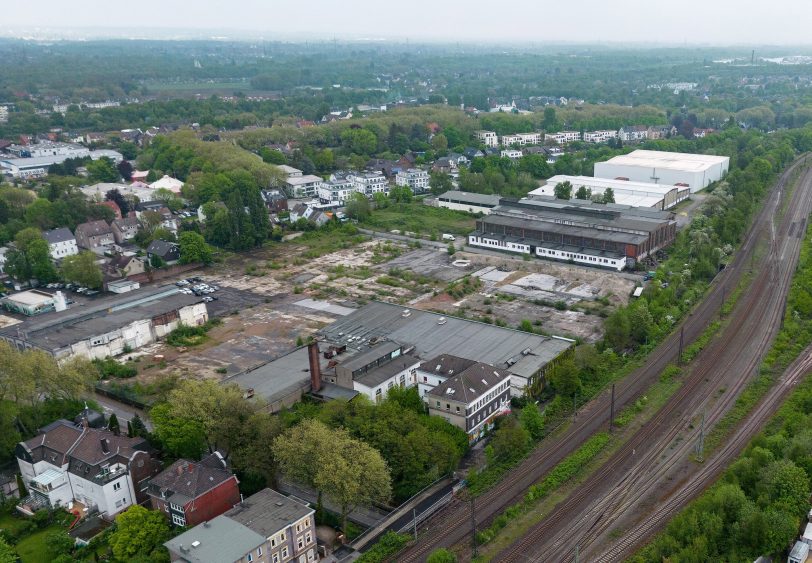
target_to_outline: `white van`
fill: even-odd
[[[447,241],[455,241],[455,237],[451,234],[444,233],[443,235],[442,233],[442,240]]]

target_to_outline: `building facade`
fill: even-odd
[[[606,178],[624,178],[632,181],[671,185],[681,184],[689,187],[692,194],[720,180],[728,173],[730,158],[723,156],[643,150],[637,150],[628,154],[614,157],[604,162],[597,162],[594,166],[594,176]]]
[[[52,259],[59,260],[67,256],[75,255],[79,252],[76,239],[69,229],[63,227],[43,232],[43,236],[48,243],[49,247],[49,252]]]
[[[382,173],[376,172],[360,172],[347,175],[347,179],[352,183],[355,191],[371,198],[375,193],[381,193],[388,194],[389,190],[389,186],[388,181]]]
[[[411,168],[397,173],[395,180],[396,185],[409,187],[414,194],[420,194],[428,191],[430,178],[428,173],[424,170],[413,168]]]
[[[479,130],[474,133],[477,140],[481,142],[484,145],[489,148],[495,148],[499,146],[498,138],[497,134],[492,131]]]
[[[554,142],[558,144],[566,144],[572,142],[581,141],[581,136],[580,132],[576,131],[561,131],[561,132],[545,134],[544,138],[545,142]]]
[[[501,145],[504,147],[516,146],[535,145],[541,144],[542,140],[542,134],[538,132],[532,133],[520,133],[509,135],[505,135],[501,137]]]
[[[607,142],[618,137],[618,131],[614,130],[595,130],[597,131],[584,132],[583,137],[584,142],[596,143],[602,143]]]
[[[77,226],[75,234],[78,247],[88,250],[92,250],[96,248],[113,244],[115,241],[114,233],[110,226],[103,220],[99,220],[81,224]]]

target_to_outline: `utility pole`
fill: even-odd
[[[416,512],[416,508],[413,508],[413,520],[414,538],[416,542],[417,540],[417,527]]]
[[[577,393],[574,393],[573,398],[573,419],[574,421],[577,416]]]
[[[679,348],[678,361],[678,365],[682,365],[683,363],[683,359],[684,337],[684,326],[682,326],[681,329],[680,333]]]
[[[697,459],[700,463],[704,461],[704,444],[705,422],[705,412],[703,411],[701,422],[699,439],[697,445]]]
[[[475,504],[475,498],[472,494],[470,501],[471,509],[471,537],[473,558],[476,558],[478,555],[476,532]]]
[[[579,546],[580,545],[576,544],[575,549],[575,563],[579,563]]]
[[[609,431],[611,434],[613,430],[614,418],[615,396],[615,384],[612,384],[611,393],[610,419],[609,424]]]

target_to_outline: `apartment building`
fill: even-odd
[[[63,227],[43,232],[43,236],[48,243],[49,247],[49,252],[52,259],[57,260],[64,258],[64,257],[78,254],[78,248],[76,239],[69,229]]]
[[[516,145],[520,146],[541,144],[542,140],[542,135],[538,131],[533,133],[520,133],[509,135],[505,135],[501,137],[501,145],[507,147]]]
[[[413,168],[411,168],[397,173],[395,180],[396,185],[401,186],[407,186],[416,194],[420,194],[429,190],[429,186],[430,178],[428,173],[424,170]]]
[[[618,131],[614,130],[598,130],[594,131],[584,132],[583,137],[584,142],[597,143],[602,143],[607,142],[612,139],[616,139],[618,136]]]
[[[389,185],[385,176],[379,172],[355,172],[347,175],[346,179],[352,183],[355,191],[371,198],[376,193],[381,193],[388,194],[389,190]]]
[[[474,134],[477,140],[489,148],[496,148],[499,144],[497,136],[495,132],[491,131],[481,130],[477,130]]]
[[[572,142],[581,141],[581,136],[580,132],[576,131],[562,131],[557,133],[551,133],[545,134],[544,138],[545,142],[549,141],[553,141],[559,144],[566,144]]]

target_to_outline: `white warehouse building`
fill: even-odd
[[[643,150],[637,150],[625,155],[617,156],[607,161],[595,163],[594,170],[595,177],[630,180],[631,181],[670,185],[684,184],[690,187],[691,194],[701,190],[710,184],[723,178],[729,170],[729,157],[722,156]]]
[[[529,195],[555,196],[555,186],[560,183],[569,182],[572,186],[572,197],[574,198],[577,190],[582,187],[586,188],[591,191],[591,195],[601,195],[610,187],[614,194],[615,203],[635,207],[650,207],[662,210],[669,209],[689,197],[689,186],[674,186],[614,179],[598,178],[583,176],[557,175],[548,179],[546,184],[530,192]]]

